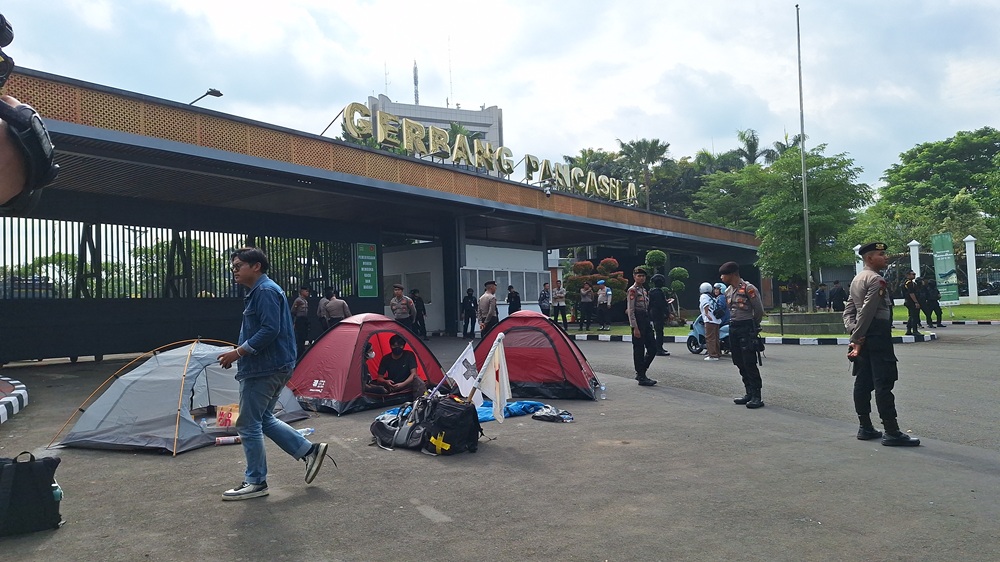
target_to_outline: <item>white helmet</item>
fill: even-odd
[[[709,283],[705,282],[700,285],[700,293],[712,293],[713,289],[713,286]]]
[[[724,293],[726,289],[726,285],[720,282],[721,283],[716,283],[714,284],[714,288],[718,289]]]

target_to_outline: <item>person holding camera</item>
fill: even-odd
[[[733,399],[735,404],[744,405],[751,410],[765,406],[762,400],[762,381],[757,361],[757,343],[763,312],[763,305],[759,290],[752,284],[741,278],[738,263],[730,261],[722,265],[719,270],[721,280],[728,285],[725,295],[731,313],[730,330],[730,343],[732,361],[738,368],[746,391],[743,397]]]
[[[30,106],[10,96],[0,96],[0,215],[23,216],[30,212],[37,202],[40,189],[52,181],[58,173],[58,166],[53,163],[54,148],[44,124],[36,111]],[[13,59],[0,50],[0,89],[5,85],[15,66]],[[4,48],[13,41],[13,28],[6,19],[0,14],[0,48]]]

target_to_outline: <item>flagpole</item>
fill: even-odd
[[[800,149],[802,184],[805,256],[807,291],[807,304],[809,313],[813,310],[813,297],[809,231],[809,215],[806,170],[804,118],[802,75],[801,39],[799,17],[799,5],[796,4],[797,47],[798,51],[798,76],[800,111]]]

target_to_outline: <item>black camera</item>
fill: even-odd
[[[0,50],[0,87],[3,87],[14,68],[14,61]],[[11,24],[0,13],[0,49],[9,45],[13,40],[13,32]]]

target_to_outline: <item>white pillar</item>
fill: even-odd
[[[919,257],[919,253],[920,243],[915,240],[911,240],[908,246],[910,250],[910,268],[915,272],[918,277],[920,276]]]
[[[978,293],[978,282],[976,264],[976,244],[977,239],[971,235],[963,239],[965,243],[967,267],[967,277],[969,293],[969,304],[979,304]]]
[[[862,260],[858,253],[862,245],[859,244],[853,247],[855,260],[855,264],[856,274],[860,274],[862,272],[864,265]]]

